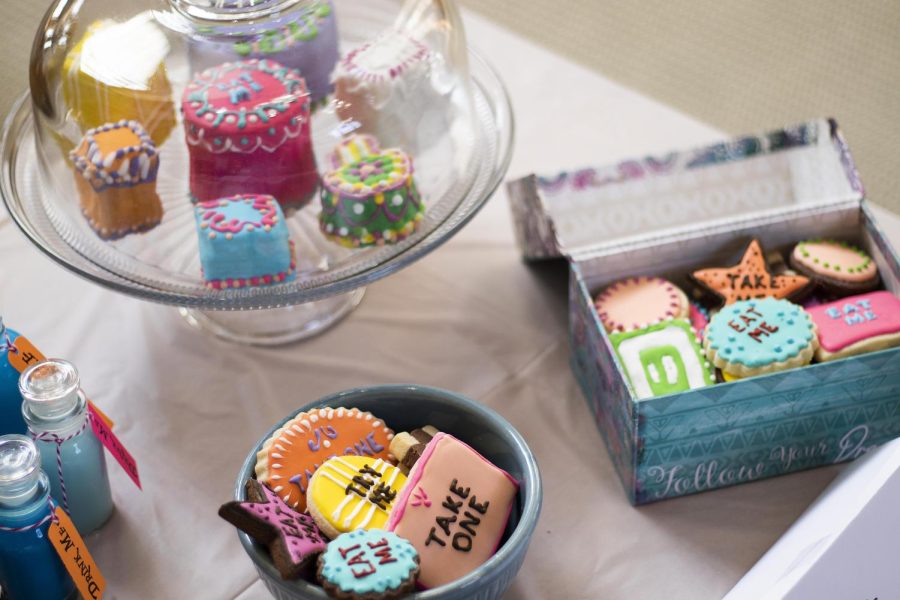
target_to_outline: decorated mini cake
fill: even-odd
[[[167,38],[155,23],[152,15],[148,10],[121,24],[107,19],[89,25],[83,39],[64,57],[62,91],[71,116],[82,131],[125,119],[138,121],[156,145],[161,146],[175,125],[176,119],[171,87],[167,78],[164,60],[170,49]]]
[[[740,301],[725,307],[711,318],[704,340],[704,349],[709,360],[726,374],[743,377],[795,368],[810,363],[818,346],[816,327],[809,315],[803,308],[786,300],[765,297],[764,299]]]
[[[684,319],[675,319],[627,332],[610,333],[610,339],[617,354],[636,398],[642,399],[699,388],[713,384],[714,380],[709,363],[704,357],[698,340],[688,321]]]
[[[255,480],[250,479],[246,483],[247,501],[233,501],[220,506],[219,516],[246,533],[257,542],[268,547],[275,567],[284,579],[295,579],[300,577],[315,558],[326,549],[326,541],[310,516],[294,511],[281,500],[276,494]]]
[[[306,494],[314,472],[329,458],[335,456],[355,455],[385,461],[391,460],[389,446],[395,435],[383,422],[370,413],[354,408],[323,408],[299,413],[274,432],[258,452],[255,470],[258,479],[276,492],[291,506],[301,511],[306,510]]]
[[[396,149],[389,149],[380,153],[369,155],[326,174],[323,178],[323,187],[321,195],[322,209],[319,218],[320,228],[326,237],[346,247],[361,247],[401,241],[411,235],[417,228],[424,215],[424,204],[414,183],[412,161],[405,153]]]
[[[295,261],[287,227],[281,209],[273,197],[264,195],[248,194],[197,203],[194,208],[199,236],[199,246],[203,277],[208,287],[215,289],[238,288],[252,286],[262,286],[288,281],[294,279]]]
[[[829,292],[838,296],[842,296],[869,291],[877,287],[879,280],[877,268],[871,257],[858,248],[847,243],[829,240],[802,241],[795,246],[791,256],[791,264],[796,270],[805,275]]]
[[[419,559],[415,548],[406,540],[393,533],[376,529],[344,533],[329,543],[327,549],[318,559],[318,579],[329,596],[346,600],[389,600],[414,591],[419,571]]]
[[[426,45],[402,32],[389,31],[369,42],[350,51],[338,64],[333,75],[337,113],[340,118],[356,126],[358,132],[373,135],[386,146],[398,146],[414,153],[426,148],[435,139],[445,134],[449,126],[445,117],[449,109],[449,90],[438,90],[432,76],[432,62],[434,58]]]
[[[319,527],[332,540],[343,533],[360,529],[377,529],[384,528],[399,493],[407,479],[400,469],[383,460],[364,456],[335,456],[323,462],[314,472],[307,491],[307,509]]]
[[[298,72],[274,61],[252,59],[218,66],[202,72],[186,88],[182,100],[186,137],[190,153],[190,191],[195,200],[204,201],[242,193],[265,194],[275,197],[284,209],[301,207],[312,198],[318,185],[318,177],[310,136],[310,102],[305,82]]]
[[[411,542],[419,554],[421,569],[419,584],[426,588],[433,588],[453,581],[470,573],[493,555],[500,544],[518,488],[518,482],[506,472],[491,463],[472,448],[449,434],[437,433],[427,445],[424,453],[411,469],[406,486],[397,499],[386,528]]]
[[[810,282],[807,277],[796,275],[773,275],[769,270],[761,246],[754,238],[746,249],[740,263],[732,267],[722,268],[706,268],[692,272],[693,278],[702,286],[713,293],[726,305],[743,300],[768,297],[787,299],[800,298],[810,288]]]
[[[117,239],[130,233],[149,230],[160,223],[164,211],[156,190],[156,178],[159,166],[159,156],[155,146],[146,131],[136,121],[121,121],[89,130],[70,156],[75,172],[75,182],[79,194],[82,211],[94,231],[103,239]]]
[[[272,60],[301,73],[309,89],[312,103],[317,104],[332,92],[331,74],[339,57],[337,29],[334,6],[330,0],[314,0],[300,4],[299,10],[289,11],[267,25],[264,31],[258,31],[259,24],[255,22],[246,26],[230,24],[226,35],[221,36],[199,35],[192,38],[189,43],[189,56],[191,68],[195,73],[222,63],[256,58]],[[246,7],[246,0],[225,0],[219,3],[225,10]],[[255,7],[264,8],[274,0],[257,1]]]
[[[670,281],[657,277],[632,277],[612,284],[595,298],[595,306],[602,323],[608,331],[624,331],[642,328],[668,319],[687,318],[689,313],[689,304],[686,295]]]
[[[893,347],[900,345],[900,301],[889,291],[880,291],[848,297],[831,303],[818,305],[807,310],[818,331],[819,348],[816,352],[816,359],[822,362]]]

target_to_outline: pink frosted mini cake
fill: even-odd
[[[182,100],[182,109],[190,155],[190,188],[194,200],[205,201],[243,193],[273,195],[285,209],[301,207],[311,199],[319,185],[310,135],[310,99],[305,82],[298,72],[273,61],[256,59],[224,64],[203,71],[186,87]]]

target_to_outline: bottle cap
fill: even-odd
[[[45,420],[58,420],[70,415],[79,405],[78,395],[80,380],[77,370],[70,362],[60,359],[49,359],[35,364],[25,370],[21,375],[19,381],[19,389],[25,401],[23,407],[26,415]]]
[[[40,454],[34,442],[28,437],[16,434],[0,435],[0,506],[7,507],[16,507],[26,503],[32,499],[39,484],[42,471]]]

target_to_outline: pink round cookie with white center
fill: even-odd
[[[872,258],[862,250],[845,242],[830,240],[816,240],[799,242],[791,254],[791,265],[799,272],[808,277],[827,290],[835,294],[843,296],[868,291],[877,287],[879,280],[877,268]]]
[[[684,292],[668,280],[658,277],[639,276],[618,281],[607,288],[595,298],[595,306],[602,323],[607,331],[628,331],[645,327],[669,319],[689,318],[689,302]]]
[[[806,309],[818,329],[819,347],[815,355],[818,361],[823,362],[864,353],[876,351],[900,345],[900,300],[889,291],[879,291],[845,298]]]

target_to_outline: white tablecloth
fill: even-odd
[[[371,287],[361,307],[339,326],[306,343],[278,349],[245,349],[198,335],[184,324],[173,309],[146,303],[95,287],[56,266],[31,247],[5,215],[0,218],[0,310],[9,325],[22,331],[47,353],[72,359],[80,368],[86,392],[117,422],[116,431],[138,460],[145,491],[139,492],[116,464],[110,464],[117,512],[107,526],[88,541],[109,584],[109,598],[266,598],[266,593],[230,526],[215,515],[219,505],[230,498],[232,484],[246,452],[274,422],[302,404],[343,388],[377,383],[413,382],[451,388],[502,412],[527,439],[541,464],[545,489],[543,513],[523,569],[509,593],[510,598],[702,599],[722,597],[837,473],[836,468],[826,468],[637,508],[630,507],[567,363],[566,270],[562,264],[527,267],[518,257],[502,190],[459,236],[415,265]],[[609,162],[617,158],[708,142],[721,137],[719,132],[553,55],[469,13],[465,16],[470,40],[501,71],[514,101],[517,133],[511,177]],[[900,219],[881,213],[894,241],[900,239]]]

